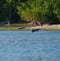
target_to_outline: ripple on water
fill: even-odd
[[[31,31],[1,31],[0,34],[0,61],[60,61],[60,31],[41,31],[32,33]]]

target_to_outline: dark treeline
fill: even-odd
[[[4,22],[8,20],[12,23],[16,23],[25,22],[29,22],[33,21],[42,23],[55,24],[59,24],[60,22],[60,0],[0,0],[0,22]]]

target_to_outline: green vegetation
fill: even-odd
[[[7,21],[8,19],[10,22],[11,23],[21,23],[24,22],[22,23],[29,22],[34,22],[32,21],[39,22],[41,24],[47,24],[45,23],[52,24],[59,24],[60,22],[60,0],[1,0],[0,3],[0,24],[2,21],[2,23]]]

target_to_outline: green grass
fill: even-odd
[[[0,30],[19,30],[15,27],[0,27]]]
[[[26,28],[20,29],[18,28],[20,27],[0,27],[0,30],[31,30]]]

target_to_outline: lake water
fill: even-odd
[[[33,33],[30,31],[0,31],[0,61],[60,61],[60,31],[43,31],[33,32]]]

